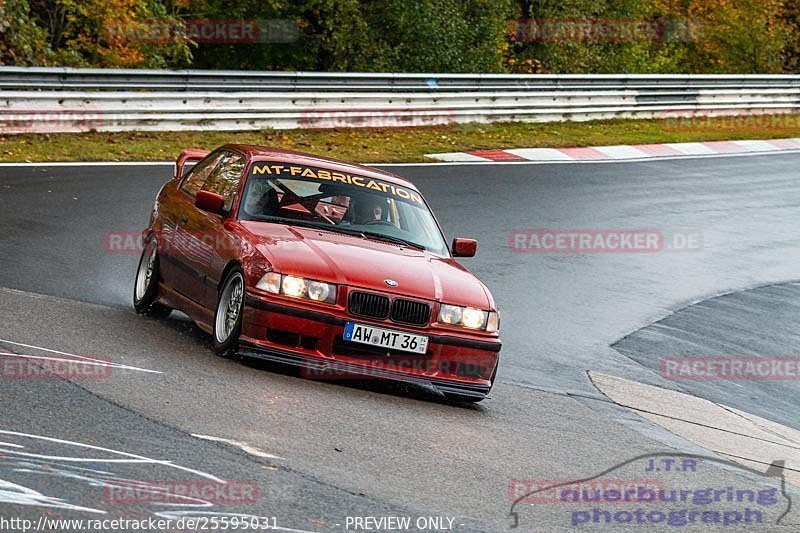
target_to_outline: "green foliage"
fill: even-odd
[[[544,37],[519,41],[511,48],[511,55],[518,62],[527,58],[537,66],[537,71],[551,73],[601,73],[632,72],[645,73],[678,71],[684,57],[680,45],[676,44],[673,25],[659,20],[658,11],[652,2],[640,0],[534,0],[522,3],[518,13],[522,18],[531,19],[552,31]],[[612,38],[597,37],[600,33],[597,28],[619,29],[633,31],[639,23],[644,28],[632,36]],[[581,33],[582,25],[596,28]],[[560,37],[553,37],[553,32],[561,29]]]
[[[0,0],[0,64],[162,68],[186,67],[220,69],[409,72],[675,73],[796,72],[800,69],[800,0],[157,0]],[[166,39],[121,39],[108,35],[110,26],[143,27],[161,22],[175,25],[191,20],[242,21],[268,21],[295,32],[296,39],[280,42],[270,38],[252,43],[193,42],[182,35]],[[531,39],[512,31],[514,19],[531,19],[565,28],[573,24],[579,33],[554,39]],[[631,30],[638,22],[650,28],[649,37],[599,39],[580,35],[581,22]]]
[[[210,43],[200,42],[193,44],[193,68],[259,70],[309,69],[313,67],[313,63],[309,62],[311,51],[304,46],[279,43]],[[184,20],[240,20],[244,21],[263,20],[285,20],[290,24],[296,24],[291,1],[275,0],[254,1],[250,0],[196,0],[185,5],[175,1],[175,11],[178,17]]]
[[[500,50],[505,40],[505,27],[511,0],[299,0],[292,2],[275,1],[264,3],[241,0],[226,2],[218,0],[202,0],[192,5],[192,10],[200,10],[206,18],[236,18],[261,20],[278,19],[298,26],[300,34],[295,43],[244,44],[230,45],[200,44],[194,54],[196,66],[213,68],[220,65],[235,68],[338,71],[461,72],[497,72],[502,70]]]
[[[164,41],[130,38],[112,38],[109,32],[111,28],[135,24],[148,26],[158,22],[171,22],[164,5],[158,0],[30,0],[0,0],[0,18],[3,31],[0,35],[0,61],[5,64],[49,66],[53,65],[66,66],[124,67],[159,68],[188,65],[191,59],[188,43],[177,40]]]
[[[711,73],[781,73],[786,63],[784,54],[791,43],[798,40],[797,28],[792,26],[788,21],[798,4],[782,0],[694,0],[687,2],[683,0],[657,0],[665,15],[688,21],[690,39],[686,46],[688,72]]]
[[[784,71],[796,73],[800,73],[800,0],[785,0],[782,19],[789,36],[784,48],[781,53],[784,64]]]
[[[638,21],[654,24],[662,32],[651,39],[612,40],[572,39],[552,41],[545,39],[532,42],[512,38],[506,60],[509,69],[514,70],[525,61],[530,67],[527,71],[561,73],[774,73],[796,69],[800,51],[799,0],[518,0],[517,16],[564,25],[576,20],[629,28]]]
[[[54,61],[54,55],[48,46],[47,33],[30,19],[29,14],[30,7],[27,0],[0,0],[0,65],[13,65],[26,66],[42,64],[47,65]]]
[[[440,0],[424,2],[413,0],[367,0],[362,3],[375,49],[362,59],[377,64],[377,70],[389,71],[438,72],[501,72],[502,68],[500,51],[502,47],[507,18],[511,12],[509,4],[496,0]]]

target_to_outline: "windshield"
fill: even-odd
[[[289,223],[320,228],[343,233],[354,234],[427,250],[440,255],[448,255],[447,247],[436,222],[418,192],[389,182],[325,169],[282,163],[258,162],[251,167],[239,214],[240,219]]]

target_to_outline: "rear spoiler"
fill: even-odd
[[[173,179],[178,179],[182,177],[184,165],[188,162],[195,162],[203,159],[212,152],[208,150],[188,148],[182,151],[176,161]]]

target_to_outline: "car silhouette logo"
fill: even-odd
[[[385,279],[384,281],[387,286],[392,287],[396,287],[399,285],[397,281],[390,279]]]

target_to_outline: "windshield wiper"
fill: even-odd
[[[366,231],[313,222],[266,215],[260,215],[255,219],[267,222],[278,222],[299,226],[328,231],[336,233],[341,233],[380,240],[406,246],[420,250],[426,250],[425,246],[400,238],[376,232]]]
[[[425,246],[401,238],[380,233],[367,231],[361,231],[362,236],[368,237],[367,236],[393,243],[408,246],[417,249],[421,250],[425,250]]]
[[[406,246],[420,250],[425,250],[426,248],[422,245],[401,238],[380,233],[349,228],[338,226],[329,226],[311,223],[306,223],[307,226],[327,230],[329,231],[359,236],[363,238],[371,238]]]
[[[333,231],[334,225],[327,224],[283,217],[266,215],[253,215],[252,220],[264,222],[272,222],[311,228],[318,229],[323,229]]]

